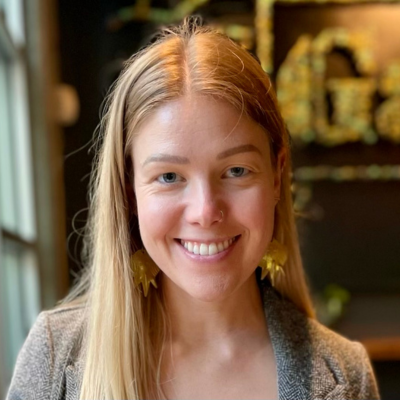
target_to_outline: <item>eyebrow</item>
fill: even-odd
[[[241,145],[224,151],[218,154],[217,157],[218,160],[226,158],[240,153],[249,152],[256,152],[262,155],[261,151],[255,146],[251,144],[247,144],[245,145]]]
[[[143,166],[153,162],[162,162],[180,164],[189,164],[190,162],[188,158],[180,156],[166,154],[162,153],[157,153],[159,154],[154,154],[150,156],[146,159],[142,165]],[[256,152],[262,155],[260,150],[255,146],[251,144],[245,144],[247,145],[242,145],[231,148],[222,152],[217,155],[217,159],[220,160],[240,153],[249,152]]]
[[[188,164],[190,163],[188,158],[174,155],[171,155],[160,153],[156,154],[154,154],[150,156],[144,161],[143,166],[147,165],[148,163],[155,162],[164,162],[169,163],[184,164]]]

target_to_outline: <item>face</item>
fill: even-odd
[[[206,301],[218,300],[230,295],[249,282],[272,237],[274,222],[274,210],[280,191],[280,167],[284,161],[284,154],[279,154],[276,174],[271,163],[267,133],[257,124],[226,103],[207,96],[191,96],[170,102],[160,107],[146,119],[135,134],[132,150],[134,173],[134,186],[141,237],[149,254],[163,272],[163,284],[167,289],[185,293],[194,298]]]

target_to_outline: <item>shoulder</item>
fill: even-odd
[[[310,345],[315,353],[329,363],[330,367],[339,373],[346,374],[348,380],[358,379],[364,368],[370,364],[369,358],[363,345],[359,342],[351,340],[335,332],[313,319],[307,318],[308,329],[309,333]]]
[[[40,313],[27,338],[18,356],[7,399],[11,400],[22,399],[57,399],[61,397],[64,385],[66,368],[78,360],[81,350],[85,316],[85,306],[70,306],[66,305]]]
[[[315,354],[314,361],[314,369],[318,372],[321,370],[329,370],[329,372],[339,384],[337,390],[350,391],[353,397],[359,399],[379,399],[378,388],[372,365],[366,350],[362,344],[356,341],[350,340],[324,326],[315,320],[311,319],[307,319],[309,328],[310,346]]]
[[[360,343],[352,341],[337,333],[322,324],[316,320],[307,316],[297,308],[295,304],[282,296],[275,290],[271,288],[267,288],[264,300],[267,313],[271,314],[268,318],[272,325],[272,328],[280,333],[281,337],[285,337],[288,341],[298,345],[302,343],[307,345],[307,347],[312,348],[313,353],[322,354],[326,357],[329,355],[342,360],[353,360],[365,351]]]
[[[363,346],[359,342],[353,341],[343,336],[318,322],[317,320],[306,317],[307,321],[307,327],[311,345],[312,345],[315,350],[322,354],[334,356],[341,360],[351,362],[356,362],[358,358],[364,350]]]
[[[291,301],[284,298],[273,289],[267,289],[264,295],[264,301],[271,338],[281,373],[294,379],[302,379],[304,383],[304,390],[315,398],[334,398],[375,399],[379,398],[376,382],[370,361],[365,349],[362,344],[348,339],[326,327],[314,319],[308,317],[295,306]]]
[[[62,351],[64,349],[66,351],[75,349],[75,345],[79,343],[84,325],[86,308],[82,305],[68,306],[70,305],[64,305],[48,311],[43,311],[39,316],[36,324],[40,326],[45,325],[47,334],[51,340],[52,346],[54,350]]]

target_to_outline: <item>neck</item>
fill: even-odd
[[[165,297],[166,309],[170,320],[171,332],[171,344],[190,350],[205,347],[215,347],[221,349],[221,344],[230,353],[234,353],[236,349],[243,348],[244,344],[256,347],[263,344],[268,337],[268,332],[261,297],[254,273],[241,287],[225,298],[215,301],[203,301],[192,297],[172,283],[168,278],[164,277],[163,285]]]

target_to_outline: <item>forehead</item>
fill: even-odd
[[[134,134],[133,143],[134,157],[150,151],[181,151],[201,153],[206,147],[207,151],[220,150],[227,146],[233,145],[252,144],[258,147],[260,151],[267,154],[269,151],[268,134],[261,126],[228,103],[210,96],[187,96],[166,103],[157,108],[140,126]]]

